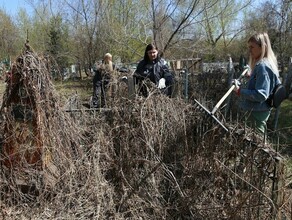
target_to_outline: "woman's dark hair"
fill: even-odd
[[[144,55],[144,59],[147,63],[149,60],[148,51],[153,50],[154,50],[154,49],[158,51],[158,48],[153,44],[148,44],[146,47]],[[159,58],[159,54],[158,52],[157,58]]]

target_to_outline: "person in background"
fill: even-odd
[[[170,97],[172,93],[173,77],[172,73],[170,71],[166,61],[159,56],[158,48],[153,44],[148,44],[145,49],[144,58],[140,61],[134,74],[135,80],[135,84],[138,85],[139,91],[144,97],[148,96],[146,85],[143,84],[143,80],[148,79],[152,82],[166,95]]]
[[[248,123],[258,131],[259,133],[264,134],[267,129],[266,125],[271,112],[271,107],[267,102],[268,97],[272,92],[275,86],[280,83],[279,74],[276,57],[272,49],[270,41],[268,34],[264,32],[265,33],[257,33],[250,37],[248,41],[248,45],[250,57],[249,58],[249,64],[251,71],[247,84],[247,88],[240,87],[240,83],[238,80],[234,80],[233,82],[235,86],[234,90],[237,95],[241,98],[240,105],[241,109],[248,113]]]
[[[94,74],[95,72],[93,79],[93,90],[92,107],[94,108],[98,108],[106,106],[106,90],[107,90],[112,73],[114,70],[114,66],[112,62],[112,56],[110,53],[106,53],[103,60],[101,64],[95,63],[94,67],[93,68]]]

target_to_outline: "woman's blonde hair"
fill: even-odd
[[[107,57],[110,58],[111,60],[112,56],[110,53],[106,53],[104,56],[105,59]]]
[[[106,53],[104,56],[104,67],[106,71],[113,71],[112,56],[110,53]],[[107,58],[109,59],[106,59]]]
[[[253,42],[260,46],[262,51],[261,52],[260,60],[265,58],[266,59],[267,59],[271,67],[271,68],[276,75],[279,76],[278,66],[277,59],[272,49],[269,37],[267,33],[265,32],[261,33],[257,33],[250,37],[248,41],[249,42]],[[255,67],[257,61],[255,60],[250,56],[249,59],[249,64],[252,69]]]

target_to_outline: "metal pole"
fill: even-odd
[[[188,100],[188,71],[186,67],[185,67],[183,71],[184,77],[184,96],[186,103]]]
[[[229,61],[227,66],[228,80],[228,87],[230,87],[232,83],[232,79],[234,79],[234,71],[235,73],[234,69],[232,59],[233,58],[229,57]],[[225,114],[225,118],[227,118],[227,116],[230,111],[230,106],[231,100],[232,102],[231,96],[229,96],[226,101],[227,105],[226,104]]]

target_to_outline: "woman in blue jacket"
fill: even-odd
[[[266,133],[266,124],[271,112],[271,106],[266,102],[273,89],[276,85],[280,83],[279,74],[276,57],[272,49],[269,37],[267,33],[257,33],[249,38],[248,42],[249,54],[250,52],[249,64],[251,68],[251,72],[249,75],[249,80],[246,88],[239,88],[239,82],[235,79],[235,91],[242,99],[240,103],[240,107],[245,111],[249,113],[249,122],[251,122],[253,127],[261,133]]]

